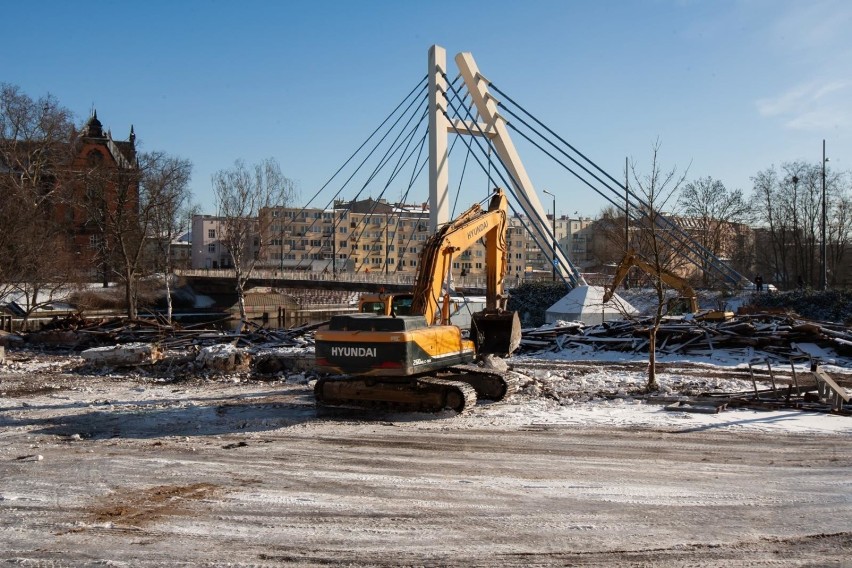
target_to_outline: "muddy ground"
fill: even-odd
[[[549,566],[613,564],[639,566],[843,566],[852,563],[852,442],[849,436],[670,427],[627,428],[539,423],[519,425],[503,418],[510,410],[522,413],[532,399],[523,393],[495,406],[481,405],[465,417],[421,415],[389,416],[316,411],[309,384],[281,380],[261,381],[235,377],[172,381],[131,374],[78,372],[60,359],[24,370],[0,370],[0,559],[11,565],[66,566],[101,564],[120,566],[225,565],[234,566]]]

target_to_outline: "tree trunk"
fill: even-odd
[[[137,313],[135,298],[133,291],[133,274],[132,270],[125,270],[125,298],[127,306],[127,314],[130,319],[136,319]]]
[[[165,288],[166,296],[167,310],[166,319],[168,323],[172,323],[172,317],[173,309],[171,293],[170,286],[170,273],[167,268],[165,275]]]
[[[241,271],[235,267],[236,283],[236,288],[238,299],[238,305],[240,317],[240,323],[238,328],[236,331],[237,334],[241,333],[245,325],[247,318],[245,303],[245,296],[244,287],[245,283]]]
[[[649,346],[648,369],[648,379],[646,389],[649,393],[658,390],[659,386],[656,377],[656,370],[655,366],[656,360],[656,346],[657,324],[654,324],[650,330],[649,335]]]

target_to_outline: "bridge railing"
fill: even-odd
[[[338,271],[335,275],[331,272],[297,271],[266,269],[255,269],[251,276],[251,280],[266,280],[326,282],[339,282],[414,285],[417,276],[413,274],[409,274],[374,272],[358,272]],[[235,278],[235,271],[231,269],[182,269],[174,271],[179,276],[194,278]],[[485,288],[486,282],[484,277],[477,277],[465,276],[456,280],[455,286],[462,288]]]

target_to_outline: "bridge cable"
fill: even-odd
[[[590,159],[530,113],[522,106],[495,85],[489,81],[489,86],[516,106],[525,114],[564,144],[614,183],[620,189],[617,193],[621,196],[621,190],[625,190],[644,205],[649,207],[642,199],[615,179]],[[726,265],[714,254],[699,243],[681,227],[666,216],[659,214],[662,219],[662,223],[681,233],[704,253],[696,253],[709,265],[722,274],[724,278],[734,280],[731,274],[742,281],[748,280],[732,268]],[[608,184],[577,162],[573,157],[569,156],[544,136],[529,125],[503,103],[498,100],[497,104],[521,122],[531,129],[588,173],[612,191],[616,192]],[[581,178],[576,172],[567,167],[576,177]]]
[[[376,151],[379,147],[388,137],[411,109],[413,104],[419,99],[414,99],[403,112],[394,122],[386,133],[381,138],[344,183],[328,204],[332,204],[346,186],[362,168],[367,161]],[[362,188],[358,193],[359,196],[364,188],[383,166],[388,160],[388,154],[396,142],[402,134],[403,130],[397,135],[396,139],[380,162],[380,165],[376,168]],[[306,236],[316,223],[316,218],[310,226],[306,228]],[[413,115],[408,119],[407,124],[410,124],[415,114],[411,114]],[[297,266],[298,267],[302,265],[301,259]],[[422,108],[422,101],[420,106]]]
[[[520,185],[508,169],[502,162],[498,155],[499,162],[503,167],[506,174],[510,179],[512,183],[506,183],[506,177],[498,170],[497,172],[508,192],[512,195],[519,201],[522,196],[531,209],[531,203],[528,196],[522,194],[518,195],[515,191],[515,187],[520,187]],[[543,242],[550,242],[551,240],[546,233],[544,233],[538,223],[530,223],[538,236],[531,231],[529,226],[526,227],[530,235],[539,247],[544,250]],[[573,264],[567,254],[563,250],[562,253],[568,263],[567,270],[570,281],[570,287],[573,288],[579,283],[579,272]],[[483,130],[477,121],[471,120],[472,123],[478,132],[480,136],[470,136],[476,143],[483,155],[487,154],[479,143],[478,137],[484,138],[489,148],[493,148],[493,143]],[[481,162],[476,158],[480,166],[487,175],[490,175],[487,169],[483,167]],[[450,121],[457,134],[460,134],[457,127]],[[559,271],[561,277],[566,284],[569,284],[562,275],[562,271]],[[453,110],[458,114],[458,109],[453,106]],[[517,211],[514,210],[510,202],[510,206],[517,216]],[[551,250],[552,244],[548,244],[547,248]],[[471,118],[469,111],[467,119]]]

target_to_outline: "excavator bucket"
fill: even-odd
[[[478,355],[484,355],[489,354],[501,356],[508,356],[519,346],[521,337],[521,325],[516,311],[492,311],[486,310],[472,314],[471,334]]]

